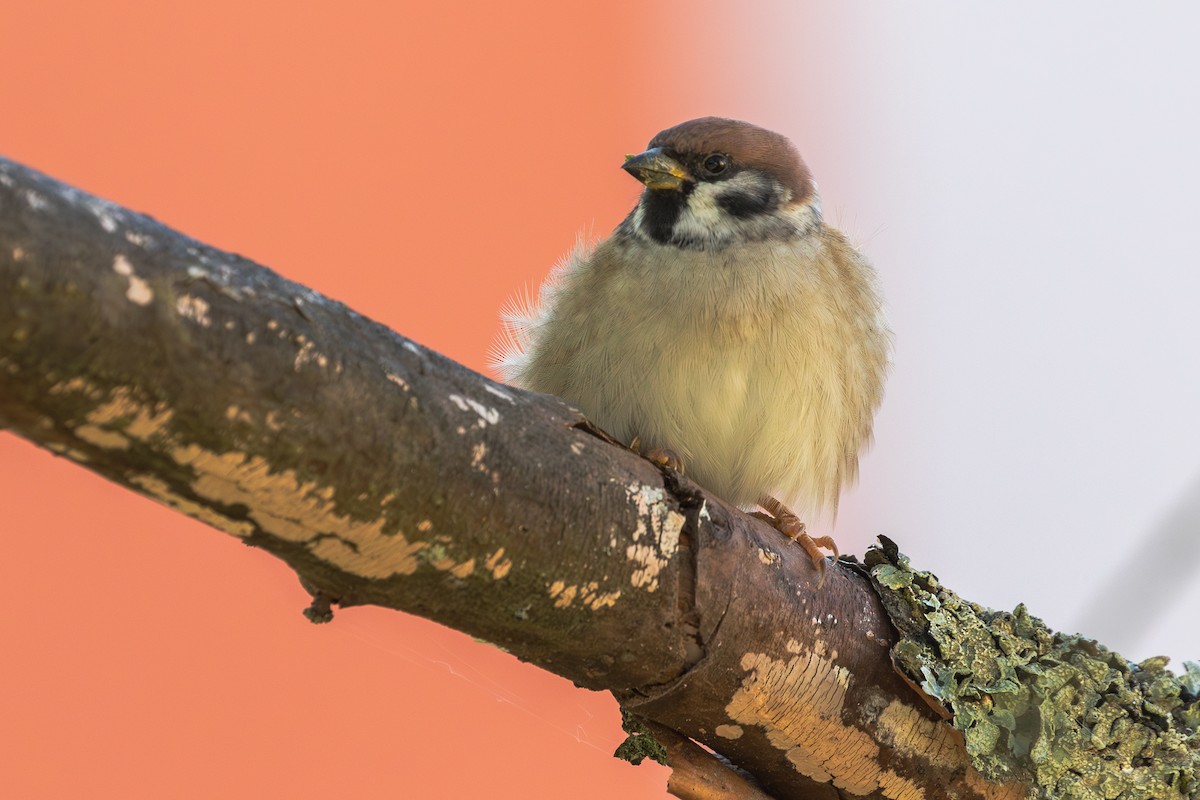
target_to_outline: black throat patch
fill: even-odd
[[[651,239],[665,245],[671,242],[675,224],[680,216],[694,187],[693,183],[685,183],[681,190],[645,190],[641,203],[643,210],[642,229]]]

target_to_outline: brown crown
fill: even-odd
[[[718,117],[703,117],[684,122],[660,132],[648,143],[650,148],[660,147],[673,150],[679,154],[701,155],[711,153],[724,153],[740,164],[763,171],[790,188],[793,193],[793,202],[802,201],[813,193],[812,176],[793,144],[784,136],[746,122]]]

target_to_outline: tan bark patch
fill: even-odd
[[[841,723],[846,691],[850,682],[850,672],[831,661],[813,652],[800,652],[787,659],[776,659],[765,653],[745,653],[740,664],[749,673],[725,709],[729,717],[744,726],[756,726],[762,729],[773,746],[783,751],[799,773],[817,782],[832,782],[834,786],[852,794],[865,795],[876,792],[894,800],[921,800],[923,795],[916,785],[878,764],[879,747],[865,731]]]
[[[84,424],[75,429],[75,433],[78,437],[98,447],[109,449],[127,449],[130,445],[128,438],[118,432],[106,430],[97,426]]]
[[[137,276],[131,263],[122,253],[114,256],[113,271],[127,279],[129,284],[126,293],[126,298],[137,305],[145,306],[152,302],[154,295],[147,281]]]
[[[913,706],[894,700],[881,713],[878,720],[880,732],[900,752],[908,756],[920,756],[939,768],[949,770],[967,766],[968,760],[966,754],[952,728],[930,719]]]
[[[566,585],[564,581],[559,580],[552,583],[548,590],[551,598],[555,599],[554,608],[566,608],[571,606],[578,597],[582,605],[594,611],[613,606],[622,594],[619,590],[601,593],[599,583],[595,582],[589,582],[581,587],[577,585]]]
[[[202,298],[186,294],[179,297],[176,302],[176,310],[179,315],[204,327],[211,327],[211,321],[208,302]]]
[[[486,559],[484,563],[486,568],[491,572],[494,579],[499,580],[505,577],[512,567],[512,560],[504,557],[505,547],[500,547]]]
[[[350,572],[372,578],[413,574],[418,566],[417,554],[429,545],[424,542],[409,543],[402,533],[383,534],[384,517],[363,521],[335,513],[330,490],[319,488],[315,482],[301,482],[292,470],[273,472],[269,463],[261,457],[237,452],[218,454],[193,445],[173,449],[172,456],[177,462],[195,469],[197,476],[192,488],[199,496],[228,505],[242,504],[249,509],[248,515],[267,533],[291,541],[308,543],[314,554]]]
[[[151,475],[137,475],[131,478],[131,482],[159,501],[168,506],[213,527],[239,537],[249,536],[253,531],[253,526],[248,522],[232,519],[218,513],[209,507],[199,504],[171,492],[167,484],[160,479]]]
[[[109,430],[108,433],[144,441],[161,432],[167,427],[174,415],[174,411],[161,402],[152,407],[133,399],[129,387],[119,386],[112,391],[109,399],[87,414],[87,424],[76,431],[83,438],[93,435],[94,431],[84,432],[85,428],[110,428],[115,423],[120,423],[124,434]],[[89,392],[86,382],[76,383],[72,381],[61,385],[61,391],[72,391]],[[124,448],[130,443],[125,441]]]
[[[625,487],[628,498],[636,506],[638,515],[637,525],[631,536],[633,543],[626,547],[626,558],[640,566],[631,575],[632,586],[651,592],[656,591],[659,585],[658,576],[678,550],[679,537],[685,522],[685,517],[672,509],[666,501],[666,494],[663,488],[636,484]]]

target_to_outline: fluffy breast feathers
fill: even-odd
[[[509,383],[562,397],[615,437],[627,442],[637,435],[645,448],[670,447],[682,456],[688,476],[730,502],[746,506],[772,494],[803,515],[835,510],[839,489],[857,476],[857,452],[868,443],[874,411],[880,402],[889,353],[889,334],[883,322],[873,270],[841,234],[818,221],[807,234],[783,241],[763,240],[724,250],[686,250],[617,234],[594,247],[581,241],[553,271],[536,296],[518,298],[503,311],[504,337],[492,355],[498,372]]]

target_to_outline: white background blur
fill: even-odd
[[[722,114],[746,116],[792,135],[818,178],[828,219],[857,240],[880,271],[895,337],[895,364],[859,488],[844,495],[836,532],[843,549],[861,553],[875,532],[891,535],[914,561],[972,600],[1007,610],[1021,601],[1054,628],[1082,632],[1136,660],[1162,653],[1175,660],[1200,658],[1200,634],[1190,612],[1200,604],[1200,340],[1197,330],[1200,258],[1200,12],[1183,4],[1039,3],[755,3],[738,32],[753,43],[754,59],[711,68],[710,80],[760,88]],[[761,119],[762,107],[778,109],[779,118]]]

